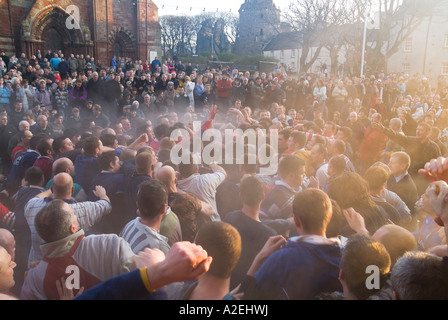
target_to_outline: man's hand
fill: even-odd
[[[256,256],[254,259],[252,264],[247,273],[247,275],[254,276],[256,272],[258,270],[271,254],[281,249],[282,245],[286,243],[286,239],[281,235],[276,235],[278,236],[273,236],[269,238],[261,250]]]
[[[361,214],[357,212],[352,208],[348,208],[350,209],[343,210],[344,217],[346,218],[347,222],[352,229],[357,233],[360,234],[365,234],[369,235],[369,233],[365,225],[365,221]]]
[[[448,182],[448,159],[444,157],[440,157],[436,159],[433,159],[425,164],[424,168],[423,168],[419,170],[419,174],[425,178],[430,182],[433,182],[438,180],[442,180],[446,182]]]
[[[105,188],[102,186],[98,186],[100,185],[96,186],[93,192],[95,196],[102,200],[106,200],[110,202],[110,200],[108,196],[107,195]]]
[[[161,254],[156,252],[151,253],[152,258],[147,257],[149,265],[147,272],[152,288],[157,289],[173,282],[187,281],[196,279],[209,270],[212,259],[202,247],[187,241],[183,241],[174,244],[166,255],[165,259],[161,260]]]

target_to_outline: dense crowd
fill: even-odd
[[[0,292],[4,298],[37,299],[169,299],[173,300],[248,299],[375,299],[448,299],[448,284],[445,278],[447,248],[444,226],[448,226],[448,212],[444,198],[448,191],[447,176],[448,81],[441,77],[436,85],[423,75],[377,73],[366,77],[320,73],[293,75],[282,64],[270,72],[241,71],[236,67],[201,67],[173,59],[145,61],[116,57],[107,65],[100,65],[90,55],[46,51],[30,57],[0,54],[0,154],[2,179],[0,202]],[[263,174],[258,140],[263,138],[266,146],[274,146],[278,165],[273,174]],[[203,138],[208,129],[217,129],[231,142],[202,139],[198,151],[194,146],[194,138]],[[368,266],[378,267],[378,285],[367,286]],[[175,146],[187,142],[186,161],[176,162]],[[224,135],[230,129],[257,133],[255,142],[243,134]],[[201,152],[213,149],[216,161],[206,162],[201,157]],[[243,161],[236,161],[233,151],[243,146]],[[67,268],[75,266],[81,278],[74,280]],[[80,284],[67,287],[68,278]],[[249,161],[254,154],[257,161]]]

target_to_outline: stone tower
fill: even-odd
[[[273,37],[280,32],[280,10],[275,5],[272,0],[245,0],[239,10],[239,34],[235,48],[235,53],[239,55],[262,55],[263,49]]]

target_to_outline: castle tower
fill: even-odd
[[[235,52],[239,55],[262,55],[263,49],[273,37],[280,32],[280,10],[275,5],[272,0],[246,0],[241,6],[239,12],[239,36],[236,43]]]

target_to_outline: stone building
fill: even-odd
[[[235,52],[239,55],[262,55],[264,47],[268,44],[271,39],[280,32],[280,28],[281,24],[280,19],[280,10],[275,5],[272,0],[245,0],[239,10],[239,35],[235,45]]]
[[[135,59],[149,60],[151,55],[161,55],[161,35],[158,14],[158,7],[150,0],[10,0],[0,1],[0,49],[9,54],[15,53],[19,54],[23,52],[29,57],[40,50],[43,54],[48,50],[61,50],[66,56],[71,53],[89,55],[94,56],[97,63],[108,64],[113,56],[129,57]]]

